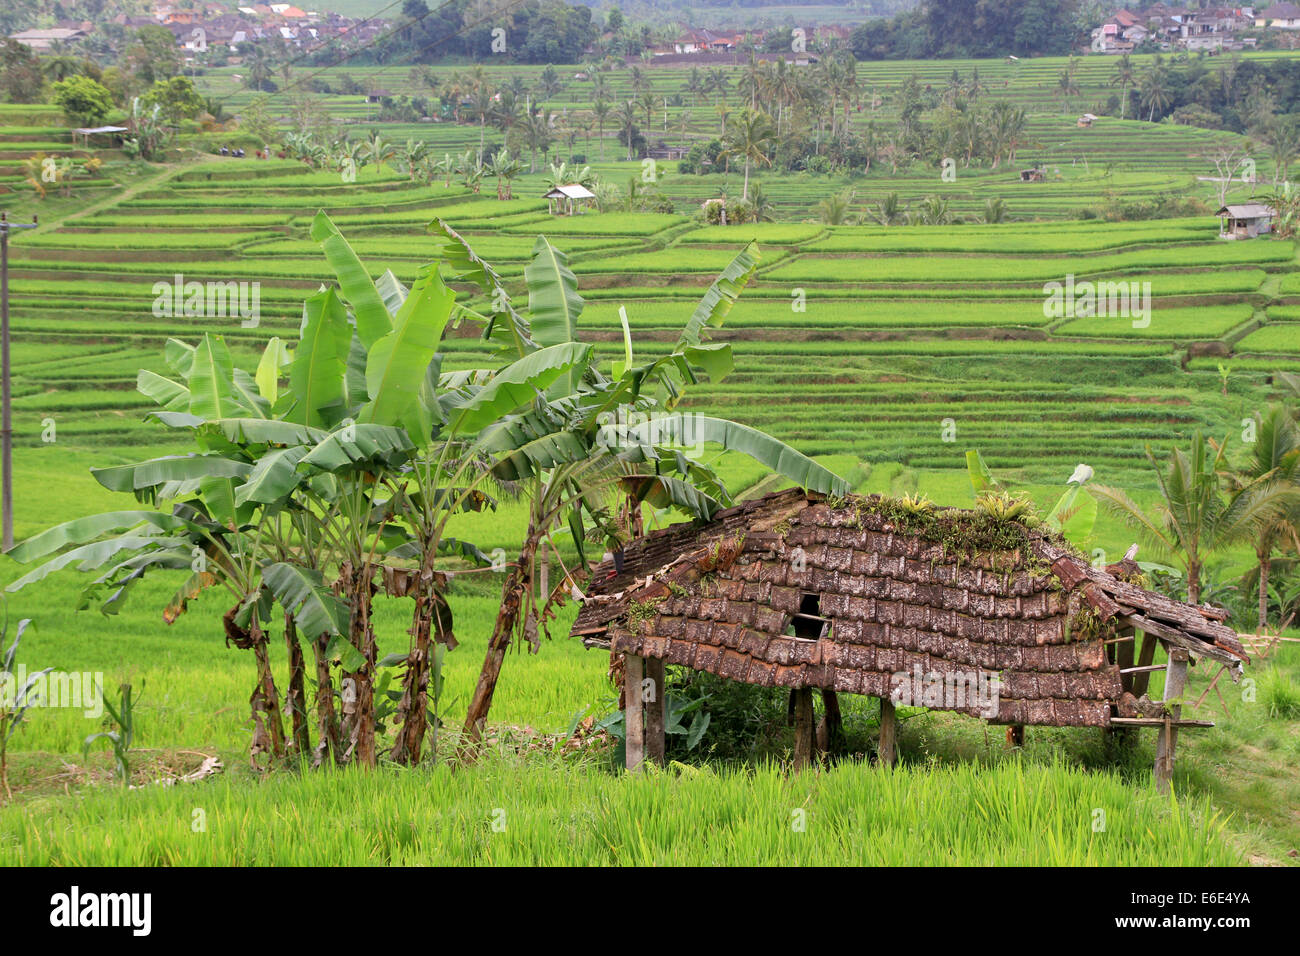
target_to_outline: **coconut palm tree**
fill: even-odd
[[[634,158],[634,142],[637,129],[637,107],[633,101],[629,100],[621,104],[614,110],[613,117],[620,133],[624,137],[627,149],[626,159],[630,161]]]
[[[905,220],[907,214],[898,192],[891,192],[872,208],[869,213],[870,217],[876,222],[883,226],[892,226]]]
[[[776,142],[777,134],[768,115],[746,109],[732,126],[728,134],[726,144],[721,155],[742,160],[744,164],[744,182],[741,199],[747,201],[751,164],[771,165],[769,152]]]
[[[1154,113],[1158,110],[1163,111],[1171,101],[1171,94],[1168,85],[1168,67],[1157,53],[1148,71],[1142,77],[1139,84],[1139,99],[1142,106],[1149,108],[1148,122],[1154,121]]]
[[[1193,436],[1189,450],[1173,448],[1163,466],[1148,447],[1146,456],[1156,474],[1160,500],[1146,511],[1121,490],[1110,486],[1092,486],[1091,492],[1108,511],[1122,521],[1160,554],[1179,562],[1186,576],[1188,601],[1199,604],[1204,563],[1209,553],[1252,538],[1264,527],[1279,520],[1289,500],[1281,488],[1262,482],[1251,482],[1226,495],[1224,474],[1227,470],[1223,445],[1217,447],[1198,430]]]
[[[602,162],[604,158],[604,129],[606,120],[610,117],[612,110],[608,100],[598,98],[594,102],[592,108],[592,114],[596,121],[599,150],[599,156]]]
[[[1232,493],[1241,494],[1253,488],[1264,488],[1270,496],[1275,493],[1284,504],[1272,520],[1260,522],[1250,538],[1257,560],[1258,608],[1258,625],[1261,631],[1266,627],[1269,574],[1273,551],[1280,541],[1285,541],[1300,550],[1300,429],[1287,408],[1276,405],[1255,414],[1255,441],[1251,446],[1251,455],[1241,469],[1225,474]]]
[[[857,194],[852,187],[846,187],[845,189],[822,200],[818,204],[819,215],[822,222],[829,225],[838,225],[845,224],[849,219],[850,208]]]
[[[1130,55],[1126,52],[1117,61],[1115,71],[1109,83],[1110,86],[1121,86],[1121,119],[1126,118],[1126,109],[1129,98],[1128,91],[1136,82],[1136,72]]]

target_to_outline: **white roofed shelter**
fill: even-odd
[[[579,184],[567,184],[557,186],[546,193],[544,197],[549,200],[551,215],[572,215],[583,210],[583,204],[595,200],[595,194],[585,187]]]

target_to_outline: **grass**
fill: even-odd
[[[426,772],[332,772],[278,777],[256,786],[228,777],[193,787],[151,788],[136,793],[106,786],[78,801],[42,800],[28,808],[34,815],[0,811],[0,859],[9,864],[78,866],[101,865],[456,865],[717,866],[791,864],[811,866],[999,865],[1126,866],[1156,859],[1169,866],[1223,866],[1241,861],[1224,839],[1223,821],[1204,800],[1172,803],[1139,794],[1115,775],[1016,765],[876,771],[851,763],[821,774],[790,777],[769,764],[747,771],[690,770],[617,777],[591,767],[501,758],[458,773],[442,766]],[[206,831],[192,830],[195,808],[204,811]],[[1105,810],[1106,830],[1095,832],[1095,810]]]

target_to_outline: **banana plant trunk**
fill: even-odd
[[[516,627],[526,590],[534,556],[540,540],[535,524],[530,521],[528,534],[516,565],[508,571],[503,587],[501,603],[483,666],[469,707],[463,732],[469,741],[476,742],[481,738],[506,652]]]
[[[301,758],[311,751],[310,733],[306,709],[305,680],[305,662],[294,619],[291,612],[286,611],[284,616],[285,624],[285,637],[289,666],[289,680],[286,694],[285,707],[290,717],[292,735],[288,750],[290,754]]]
[[[395,762],[413,765],[419,764],[424,737],[428,729],[429,717],[428,689],[433,636],[435,629],[439,641],[449,640],[442,626],[445,601],[440,598],[439,588],[444,578],[421,567],[415,586],[415,606],[410,633],[413,639],[412,649],[407,659],[402,694],[397,713],[398,731],[396,741],[390,755]]]
[[[365,563],[360,571],[345,563],[341,573],[344,593],[348,596],[349,612],[349,641],[363,659],[357,671],[344,671],[342,687],[343,710],[342,725],[343,763],[355,762],[365,766],[376,766],[373,676],[376,663],[376,649],[370,620],[373,591],[373,570]]]
[[[316,667],[316,690],[315,701],[318,729],[318,743],[313,756],[313,766],[320,767],[329,759],[338,762],[340,757],[339,740],[339,722],[334,700],[334,690],[328,655],[329,635],[321,635],[312,643]]]
[[[254,728],[253,742],[250,755],[256,764],[256,756],[268,752],[273,760],[282,759],[285,754],[285,739],[279,704],[279,697],[269,659],[268,640],[254,612],[250,626],[249,635],[256,660],[258,676],[257,683],[250,699]]]

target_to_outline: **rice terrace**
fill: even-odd
[[[5,556],[0,678],[0,863],[28,867],[534,865],[1293,867],[1300,863],[1300,214],[1300,8],[1025,1],[858,0],[847,5],[325,0],[320,8],[187,0],[44,0],[0,13],[0,231],[5,249]]]

